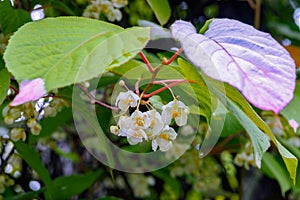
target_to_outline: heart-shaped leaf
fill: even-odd
[[[181,42],[183,48],[186,55],[193,64],[199,67],[209,76],[215,79],[227,82],[241,91],[248,101],[257,107],[262,109],[274,111],[276,113],[280,112],[290,101],[293,97],[293,93],[295,86],[295,81],[296,75],[294,62],[287,51],[274,39],[268,34],[257,30],[251,26],[235,20],[225,19],[213,19],[204,35],[197,34],[195,28],[191,23],[183,21],[176,21],[171,27],[173,37]]]
[[[10,40],[4,55],[4,59],[8,69],[19,82],[39,78],[43,80],[46,91],[50,91],[53,89],[88,80],[98,76],[102,73],[109,67],[118,66],[132,58],[144,48],[150,37],[150,29],[138,27],[124,29],[118,26],[97,20],[77,17],[59,17],[57,18],[48,18],[35,22],[28,23],[22,27],[14,34]]]

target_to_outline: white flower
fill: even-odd
[[[101,11],[102,12],[106,15],[112,10],[114,9],[112,3],[109,1],[106,0],[104,1],[99,4],[98,4]]]
[[[153,186],[155,183],[155,179],[151,176],[146,176],[143,174],[127,174],[127,177],[130,185],[133,190],[134,196],[140,198],[144,198],[151,195],[150,191],[149,186]]]
[[[132,128],[133,127],[132,120],[131,122],[130,117],[126,116],[122,116],[119,118],[118,125],[120,129],[119,130],[119,134],[117,135],[122,136],[128,137],[127,136],[127,134],[128,130]]]
[[[159,146],[160,151],[164,152],[169,150],[172,146],[172,140],[175,140],[177,136],[177,133],[174,131],[175,130],[167,125],[166,125],[160,134],[153,140],[152,141],[152,147],[153,151],[156,151]]]
[[[130,117],[130,118],[132,122],[130,123],[134,125],[133,126],[129,128],[134,129],[147,129],[150,125],[150,119],[147,113],[144,113],[140,111],[136,110],[135,113],[134,111]]]
[[[139,101],[139,96],[135,94],[135,93],[131,91],[126,91],[128,92],[120,92],[120,93],[117,98],[115,103],[122,111],[126,111],[129,107],[136,107],[137,105],[138,99]]]
[[[122,18],[122,14],[120,10],[116,9],[112,9],[107,13],[107,17],[109,21],[116,21],[114,20],[120,21]]]
[[[148,137],[152,137],[156,136],[160,133],[164,126],[164,124],[161,116],[158,112],[154,110],[152,110],[145,112],[148,114],[150,122],[149,127],[146,131]]]
[[[187,122],[187,116],[189,112],[189,108],[182,102],[175,99],[175,100],[170,102],[162,107],[162,117],[164,121],[166,124],[170,124],[172,119],[174,118],[176,123],[178,126],[182,126],[186,124]]]
[[[128,1],[126,0],[111,0],[112,3],[114,7],[119,8],[121,8],[127,5],[128,3]]]
[[[118,125],[120,129],[119,130],[118,135],[121,136],[127,137],[127,139],[130,145],[134,145],[138,143],[143,141],[143,138],[147,140],[147,136],[144,130],[142,129],[145,129],[149,127],[150,122],[149,118],[147,114],[140,111],[135,111],[130,117],[126,116],[121,116],[119,119]]]
[[[127,138],[128,142],[130,145],[134,145],[138,143],[143,141],[143,138],[147,139],[146,132],[145,134],[144,130],[140,129],[128,129],[127,132]]]
[[[33,10],[30,14],[32,20],[35,21],[43,19],[45,16],[44,10],[40,4],[38,4],[34,6]]]

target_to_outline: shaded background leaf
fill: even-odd
[[[22,9],[17,9],[13,8],[9,0],[4,0],[6,1],[0,1],[0,20],[1,28],[2,32],[6,35],[12,33],[13,33],[21,26],[26,23],[32,21],[28,12]]]
[[[154,12],[156,17],[161,25],[162,25],[166,24],[171,15],[171,9],[168,0],[147,0],[148,3]]]
[[[6,68],[5,67],[4,63],[2,58],[0,58],[0,105],[2,104],[5,99],[7,95],[8,90],[10,85],[10,75]]]

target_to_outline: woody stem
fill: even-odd
[[[119,109],[116,107],[114,107],[98,100],[89,92],[87,88],[82,85],[83,84],[78,83],[78,84],[75,85],[80,89],[87,95],[90,100],[91,104],[98,104],[104,107],[114,111],[118,111]]]

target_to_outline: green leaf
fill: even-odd
[[[227,109],[233,113],[236,118],[245,129],[250,137],[254,151],[255,163],[260,169],[261,165],[261,161],[264,153],[269,148],[270,144],[268,139],[266,136],[256,125],[237,105],[228,98],[221,92],[212,84],[207,82],[208,87],[212,90],[219,99],[227,108]]]
[[[15,147],[20,154],[22,158],[26,161],[28,165],[34,169],[39,175],[40,177],[46,185],[50,184],[51,182],[51,178],[48,171],[43,164],[38,153],[31,147],[27,144],[21,141],[19,141],[14,143]]]
[[[74,196],[81,193],[92,185],[100,176],[103,172],[103,170],[101,169],[94,172],[90,172],[86,174],[79,175],[65,176],[56,178],[52,183],[54,188],[52,193],[53,199],[69,199]]]
[[[267,152],[266,152],[263,157],[262,162],[262,171],[266,174],[271,176],[271,178],[275,178],[279,184],[280,186],[282,195],[284,196],[285,192],[287,192],[292,186],[292,184],[290,180],[288,172],[284,169],[282,165],[276,160],[274,156]]]
[[[234,134],[240,132],[245,129],[244,128],[232,113],[226,113],[224,125],[222,130],[221,137],[227,137],[232,134]]]
[[[274,143],[278,150],[284,161],[291,178],[295,184],[298,163],[298,159],[292,154],[283,146],[280,143],[273,134],[271,130],[268,126],[253,109],[249,103],[247,101],[240,93],[237,89],[227,84],[225,84],[226,94],[227,97],[237,104],[250,119],[254,122],[256,126],[269,136],[272,142]],[[224,85],[220,82],[214,81],[210,79],[210,83],[212,81],[213,81],[216,88],[222,88],[218,91],[222,91]],[[203,73],[202,76],[206,76]],[[209,79],[207,76],[206,79]]]
[[[209,21],[208,19],[200,30],[199,32],[200,34],[204,34],[208,29],[210,24],[213,20],[214,19],[209,19]]]
[[[16,149],[21,156],[26,162],[40,177],[46,186],[49,190],[50,191],[52,190],[51,183],[52,181],[48,171],[43,164],[39,155],[32,147],[25,143],[21,141],[19,141],[14,143]],[[46,195],[48,198],[48,193]]]
[[[36,191],[26,192],[28,193],[16,195],[7,197],[5,197],[5,200],[29,200],[36,199],[40,193],[45,192],[45,187],[41,188],[40,190]]]
[[[178,199],[180,199],[180,196],[181,198],[183,193],[181,187],[181,186],[177,179],[171,177],[167,171],[163,170],[152,171],[152,175],[164,181],[164,183],[169,185],[172,189],[172,190]]]
[[[300,110],[300,84],[296,84],[296,88],[294,94],[294,96],[291,102],[280,112],[287,120],[291,120],[294,119],[299,125],[300,123],[300,114],[299,116]]]
[[[56,145],[54,149],[55,153],[56,153],[60,156],[70,160],[76,163],[78,163],[80,160],[79,156],[75,153],[69,152],[65,152],[57,146]]]
[[[94,155],[98,155],[101,153],[102,162],[110,166],[114,166],[115,164],[112,149],[111,151],[110,146],[108,143],[108,139],[102,129],[97,119],[96,113],[93,106],[92,108],[88,103],[82,101],[79,97],[80,93],[79,89],[75,89],[73,95],[73,99],[72,103],[73,111],[73,116],[76,126],[77,132],[79,133],[83,143],[88,149],[90,151],[97,150],[97,154],[95,153]],[[96,144],[97,149],[93,148],[94,147],[87,143],[89,142],[89,138],[93,138],[94,144]]]
[[[180,68],[180,72],[185,76],[186,80],[192,80],[197,82],[195,83],[191,83],[192,86],[194,91],[197,96],[200,108],[201,115],[205,116],[208,121],[209,121],[211,115],[212,109],[212,103],[211,94],[207,87],[205,82],[201,77],[195,67],[186,61],[180,58],[177,60]]]
[[[109,67],[118,66],[128,61],[144,48],[150,37],[150,29],[138,27],[130,28],[125,30],[118,26],[97,20],[77,17],[60,17],[56,18],[48,18],[35,22],[26,24],[13,35],[5,52],[4,59],[6,61],[8,70],[12,73],[19,82],[23,80],[31,80],[37,78],[41,78],[44,80],[46,89],[48,91],[75,83],[82,82],[98,76],[104,72]]]
[[[163,106],[165,105],[162,103],[162,98],[160,96],[156,95],[153,96],[149,98],[149,102],[151,103],[154,108],[161,111]]]
[[[168,2],[168,0],[147,0],[148,3],[154,12],[155,15],[161,25],[163,25],[167,22],[171,15],[171,10],[170,6]]]
[[[0,23],[2,32],[6,35],[13,32],[17,31],[18,28],[24,24],[30,21],[31,21],[31,19],[29,13],[24,10],[20,9],[16,9],[12,7],[9,0],[4,0],[6,1],[0,1]]]
[[[7,70],[7,69],[1,67],[1,63],[0,65],[0,105],[2,104],[5,99],[7,95],[7,92],[9,88],[10,84],[10,75],[8,71]],[[0,62],[0,64],[2,60],[1,58]]]
[[[64,12],[64,13],[72,16],[76,16],[76,13],[71,9],[64,3],[61,1],[51,1],[51,6],[55,7],[53,8],[58,8],[56,9]]]
[[[141,77],[135,76],[133,76],[138,74],[130,73],[126,73],[132,70],[136,70],[134,69],[137,68],[139,72],[139,76],[140,74],[142,75],[146,74],[148,76],[146,77],[151,77],[151,76],[150,72],[149,74],[146,66],[143,62],[141,62],[133,59],[117,67],[113,67],[109,69],[109,71],[119,76],[125,76],[125,78],[130,79],[137,79]]]

